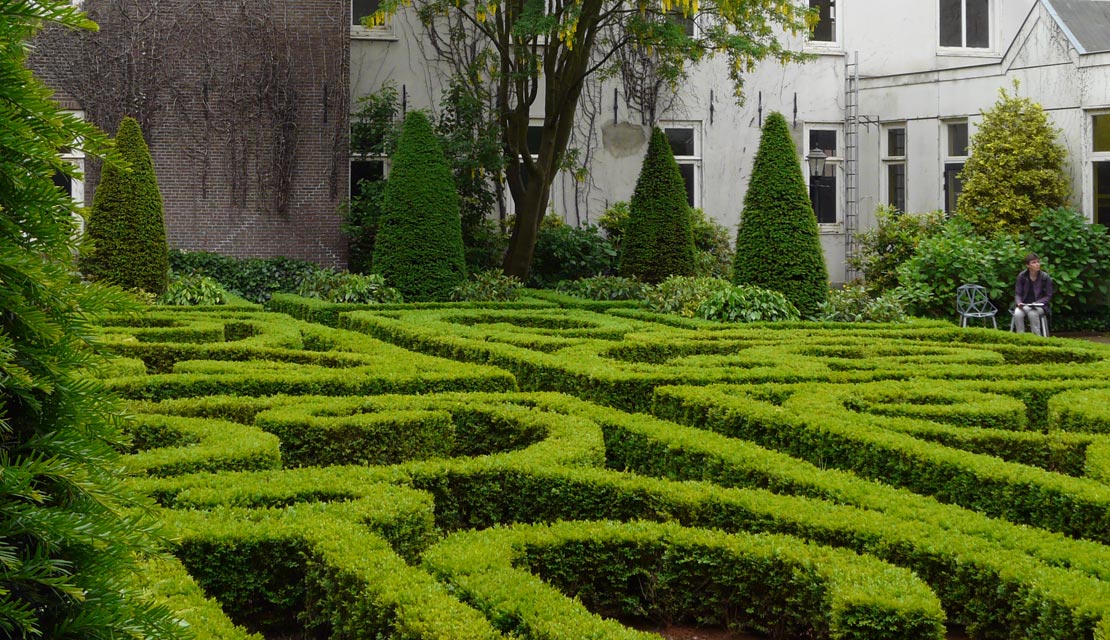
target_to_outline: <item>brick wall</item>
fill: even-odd
[[[348,192],[349,34],[349,0],[159,0],[86,0],[84,7],[101,28],[97,34],[47,30],[37,40],[31,67],[56,90],[63,107],[84,109],[86,117],[114,135],[122,116],[135,115],[143,126],[163,195],[169,241],[172,248],[209,251],[240,257],[285,256],[311,260],[327,266],[346,266],[346,247],[337,210]],[[99,169],[94,161],[87,165],[86,196],[91,204]]]

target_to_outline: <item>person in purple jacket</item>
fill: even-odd
[[[1015,288],[1015,307],[1014,312],[1015,328],[1018,333],[1024,333],[1026,329],[1026,318],[1029,318],[1033,334],[1042,335],[1042,319],[1049,309],[1049,305],[1054,292],[1054,284],[1050,276],[1042,270],[1039,256],[1034,253],[1029,253],[1024,260],[1026,267],[1017,277]]]

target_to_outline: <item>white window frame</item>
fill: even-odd
[[[372,154],[368,154],[352,153],[349,158],[349,169],[353,168],[353,164],[357,162],[382,162],[382,180],[387,180],[391,172],[391,161],[388,156]],[[355,186],[353,170],[349,170],[349,175],[348,194],[351,194]]]
[[[1093,223],[1098,221],[1098,211],[1095,199],[1095,181],[1094,170],[1096,163],[1110,162],[1110,151],[1098,151],[1094,150],[1095,134],[1094,117],[1099,116],[1110,116],[1110,108],[1084,110],[1085,121],[1084,148],[1086,170],[1082,179],[1083,191],[1083,208],[1090,213],[1090,219]]]
[[[948,208],[946,182],[947,165],[952,164],[966,165],[970,152],[971,142],[974,132],[970,117],[953,117],[940,120],[941,130],[941,160],[940,167],[941,209],[947,212]],[[963,123],[967,126],[968,150],[964,155],[950,155],[951,126]],[[956,203],[954,201],[951,212],[955,212]]]
[[[811,193],[811,178],[807,157],[810,150],[810,132],[815,131],[834,131],[836,135],[836,155],[827,157],[825,161],[825,175],[836,178],[834,201],[836,205],[836,214],[834,222],[818,222],[819,230],[823,233],[833,233],[841,231],[846,202],[844,179],[843,175],[844,159],[842,154],[844,149],[844,137],[843,122],[810,122],[803,127],[803,141],[804,151],[801,158],[802,170],[807,185],[807,195]]]
[[[845,0],[829,0],[832,2],[831,11],[833,18],[833,40],[829,41],[816,40],[812,40],[808,34],[806,36],[805,49],[819,54],[824,53],[834,53],[838,54],[843,53],[843,19],[840,11]],[[803,0],[803,6],[809,8],[810,4],[810,0]]]
[[[693,155],[675,155],[675,162],[681,166],[693,166],[693,208],[700,208],[702,204],[702,184],[703,180],[702,163],[702,121],[660,121],[659,126],[666,136],[668,129],[691,129],[693,134]]]
[[[350,27],[350,35],[351,39],[373,40],[395,40],[397,39],[392,26],[392,21],[387,19],[386,24],[373,27],[369,27],[358,24],[354,24],[354,0],[346,0],[348,5],[348,11]]]
[[[687,18],[682,12],[682,11],[673,7],[667,15],[669,19],[672,15],[676,18],[680,18],[685,21],[688,20],[692,26],[692,33],[688,37],[696,38],[700,37],[701,29],[698,20],[699,13],[695,12]]]
[[[909,183],[908,178],[908,128],[906,122],[894,122],[884,124],[881,129],[882,184],[881,195],[884,205],[892,206],[891,201],[891,196],[889,167],[893,165],[901,165],[903,169],[903,206],[902,210],[904,213],[908,202]],[[889,141],[891,131],[902,129],[903,141],[903,147],[901,156],[892,154]]]
[[[940,7],[941,0],[934,0],[936,9],[936,41],[938,55],[985,56],[996,56],[999,41],[997,0],[988,0],[987,10],[988,14],[988,24],[987,28],[988,40],[988,47],[966,47],[966,30],[967,0],[961,0],[960,32],[961,46],[941,45],[941,29],[942,17]]]

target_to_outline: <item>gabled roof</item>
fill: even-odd
[[[1110,0],[1042,0],[1043,4],[1056,21],[1080,54],[1084,54],[1110,51]]]

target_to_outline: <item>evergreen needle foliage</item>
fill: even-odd
[[[373,270],[401,292],[405,300],[410,302],[447,300],[452,290],[466,280],[465,263],[458,199],[453,178],[442,150],[427,118],[422,112],[414,111],[407,115],[393,158],[391,173],[382,200],[382,211],[375,242]]]
[[[124,292],[78,281],[71,266],[76,228],[72,200],[51,181],[55,171],[77,178],[77,172],[58,157],[59,148],[78,147],[90,155],[103,155],[108,148],[106,137],[95,128],[57,110],[48,90],[24,67],[26,44],[43,24],[59,24],[73,28],[95,28],[70,2],[61,0],[0,0],[0,123],[0,466],[0,637],[86,640],[182,637],[181,627],[165,611],[142,604],[133,577],[136,554],[153,546],[149,522],[127,514],[143,504],[118,475],[119,406],[82,371],[105,364],[92,341],[94,315],[121,309],[127,298]]]
[[[745,197],[737,238],[734,266],[734,280],[736,284],[751,285],[780,292],[806,317],[813,315],[820,303],[827,299],[828,277],[822,251],[817,223],[801,172],[799,160],[785,118],[776,111],[768,117],[764,127],[752,174]]]
[[[979,234],[989,235],[999,232],[1014,234],[1026,231],[1033,220],[1045,209],[1057,209],[1066,205],[1070,191],[1070,184],[1064,169],[1066,151],[1057,141],[1057,129],[1050,124],[1043,108],[1028,98],[1016,96],[1017,83],[1012,94],[1001,88],[998,102],[989,110],[983,112],[983,119],[971,143],[970,155],[960,175],[963,185],[956,209],[970,221]]]
[[[138,123],[132,118],[123,118],[116,140],[117,152],[130,165],[130,169],[106,164],[95,192],[87,232],[92,244],[92,251],[85,261],[84,270],[88,275],[126,288],[161,294],[168,285],[169,260],[162,199],[149,152]]]
[[[658,128],[654,128],[643,164],[630,204],[630,212],[624,227],[620,272],[624,277],[633,277],[649,283],[658,283],[671,276],[690,276],[694,274],[696,249],[693,236],[691,213],[686,200],[685,185],[665,134]]]

